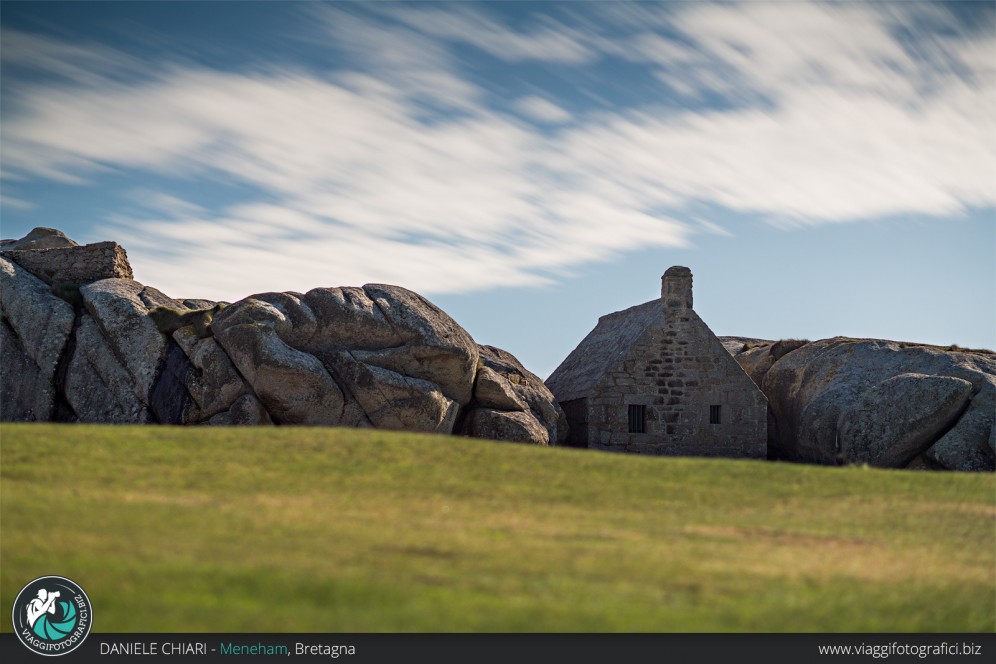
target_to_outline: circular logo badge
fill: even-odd
[[[92,608],[89,598],[79,585],[69,579],[58,576],[45,576],[34,580],[24,586],[13,603],[12,620],[14,631],[20,641],[31,650],[39,654],[49,656],[63,655],[76,649],[88,636],[92,623]]]

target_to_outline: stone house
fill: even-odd
[[[596,326],[545,382],[566,414],[570,430],[567,445],[612,451],[661,455],[712,456],[765,458],[767,445],[767,399],[692,308],[692,273],[687,267],[670,267],[662,277],[661,298],[601,317]]]

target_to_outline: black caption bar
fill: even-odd
[[[669,662],[760,662],[777,664],[807,662],[918,662],[955,661],[969,664],[991,660],[996,650],[996,633],[982,634],[552,634],[92,634],[78,649],[55,660],[73,662],[172,661],[219,662],[252,661],[256,662],[317,661],[372,664],[405,662],[460,663],[511,663],[516,664],[566,662],[572,664],[630,662],[664,663]],[[0,634],[0,660],[5,662],[42,661],[39,656],[29,651],[11,634]]]

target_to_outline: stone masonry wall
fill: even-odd
[[[668,310],[663,328],[648,330],[631,349],[627,356],[607,373],[588,401],[588,447],[609,451],[663,455],[716,456],[762,458],[766,456],[767,403],[764,396],[705,324],[690,307]],[[629,433],[628,408],[629,404],[643,404],[646,410],[646,433]],[[710,408],[713,404],[721,407],[720,424],[710,424]]]

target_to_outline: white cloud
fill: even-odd
[[[129,192],[127,196],[146,211],[166,215],[172,218],[178,218],[196,216],[204,216],[208,214],[208,210],[199,205],[175,196],[156,190],[145,188],[139,188]]]
[[[116,50],[92,44],[84,45],[70,44],[55,38],[14,30],[0,30],[0,39],[3,45],[2,55],[4,67],[21,67],[56,75],[75,82],[98,82],[108,74],[134,72],[140,70],[140,64],[136,59]]]
[[[384,13],[426,34],[449,41],[468,44],[484,51],[497,58],[511,62],[536,61],[581,64],[591,61],[598,57],[598,53],[588,45],[586,36],[560,23],[547,19],[546,24],[532,27],[526,31],[516,31],[480,10],[472,9],[466,5],[455,5],[446,9],[404,8],[392,7]]]
[[[912,112],[874,96],[823,96],[812,93],[786,99],[785,109],[776,115],[754,110],[689,114],[662,119],[641,117],[607,119],[600,127],[573,130],[564,137],[561,165],[564,170],[581,163],[587,173],[613,179],[637,191],[641,199],[659,198],[661,203],[707,201],[738,211],[763,213],[778,223],[788,220],[809,223],[855,220],[905,213],[947,215],[970,207],[996,204],[992,181],[996,157],[992,140],[996,133],[996,106],[991,98],[965,90],[953,90],[943,101]]]
[[[807,91],[845,95],[877,95],[897,105],[914,106],[935,95],[954,80],[970,72],[976,83],[991,90],[996,74],[996,50],[992,24],[974,34],[968,34],[942,5],[927,3],[759,3],[721,4],[700,3],[680,12],[662,11],[653,5],[641,8],[644,24],[669,27],[668,35],[643,30],[624,42],[606,45],[615,55],[657,66],[657,77],[677,88],[752,97],[766,96],[775,106],[784,104],[783,96]],[[624,23],[632,17],[632,8],[608,13]]]
[[[451,14],[418,8],[396,14],[405,26],[376,23],[339,11],[319,13],[330,40],[353,54],[356,67],[324,74],[301,70],[237,73],[178,67],[155,71],[137,85],[105,79],[21,89],[22,112],[3,120],[4,173],[78,181],[112,168],[200,178],[218,177],[257,188],[266,198],[206,211],[166,191],[140,192],[146,215],[114,219],[106,234],[126,244],[138,277],[183,297],[239,298],[251,292],[378,281],[402,284],[430,294],[540,284],[586,263],[647,246],[682,246],[694,232],[736,232],[701,219],[686,224],[687,210],[702,202],[764,216],[774,224],[804,224],[858,220],[903,213],[946,215],[996,203],[996,113],[995,40],[991,34],[924,39],[920,55],[903,48],[890,31],[904,20],[863,5],[697,6],[661,17],[678,37],[652,34],[653,20],[634,21],[632,34],[618,41],[549,24],[520,33],[463,9]],[[659,108],[574,115],[544,94],[515,101],[516,110],[544,124],[557,124],[555,133],[488,108],[488,93],[464,77],[444,44],[462,40],[510,60],[536,59],[581,64],[598,57],[621,57],[646,64],[662,79],[692,95],[719,91],[737,102],[732,108],[705,110]]]
[[[515,107],[518,111],[530,118],[537,121],[546,123],[557,124],[565,123],[571,121],[571,115],[561,107],[545,98],[537,96],[528,96],[516,100]]]
[[[253,292],[372,281],[394,282],[432,293],[546,283],[544,274],[639,246],[681,244],[685,230],[681,224],[626,208],[620,209],[557,185],[542,171],[544,155],[554,148],[528,125],[481,110],[476,115],[428,125],[418,120],[419,107],[373,85],[350,89],[312,75],[288,72],[253,77],[206,71],[173,71],[139,88],[110,85],[92,91],[48,89],[35,91],[34,113],[4,123],[5,143],[14,147],[4,156],[11,167],[34,173],[62,172],[74,175],[111,165],[202,177],[219,172],[279,197],[280,204],[244,204],[211,215],[163,192],[132,192],[130,198],[165,213],[167,217],[121,219],[105,232],[127,246],[138,276],[173,292],[231,299]],[[607,223],[617,227],[611,238],[600,238]]]
[[[350,90],[382,97],[403,97],[432,103],[448,110],[472,110],[481,104],[481,90],[463,79],[456,73],[456,65],[442,44],[413,30],[395,26],[390,27],[358,17],[341,7],[307,4],[308,14],[322,30],[317,42],[323,46],[335,48],[348,54],[358,76],[348,73],[339,78],[340,82]]]
[[[22,210],[29,210],[38,207],[32,202],[7,195],[0,195],[0,205]]]
[[[720,225],[708,220],[696,217],[694,219],[695,223],[702,227],[706,232],[710,234],[729,237],[733,234]]]

